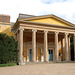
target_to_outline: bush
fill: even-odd
[[[18,55],[18,51],[17,48],[18,46],[17,41],[16,43],[14,37],[12,37],[2,33],[0,33],[0,64],[3,64],[11,62],[17,62],[17,55],[18,57],[17,53]]]

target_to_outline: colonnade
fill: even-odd
[[[24,29],[19,29],[19,62],[23,62],[23,33]],[[36,62],[36,34],[37,30],[32,30],[32,61],[35,62]],[[48,32],[49,31],[44,31],[44,61],[47,62],[48,62],[48,38],[47,40],[48,36],[47,38]],[[65,36],[65,45],[66,57],[66,61],[69,61],[69,48],[68,44],[69,42],[68,37],[69,33],[64,32]],[[59,57],[58,44],[58,36],[59,32],[56,31],[55,34],[55,53],[56,61],[59,61]],[[75,49],[75,33],[74,35],[74,51]],[[75,50],[74,52],[74,60],[75,58]]]

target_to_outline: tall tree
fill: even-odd
[[[17,48],[18,47],[17,42],[16,43],[14,37],[12,37],[2,33],[0,33],[0,64],[11,62],[17,62],[18,51]]]
[[[71,60],[74,61],[74,36],[71,36],[70,42],[72,43],[70,45],[71,49]]]

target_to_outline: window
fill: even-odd
[[[14,30],[12,26],[11,27],[11,32],[14,32]]]

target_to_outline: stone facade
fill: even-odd
[[[74,42],[75,40],[75,28],[74,24],[71,24],[71,23],[64,20],[54,15],[48,15],[46,16],[32,17],[25,19],[27,18],[23,19],[25,18],[18,19],[14,26],[15,34],[16,41],[18,41],[19,48],[18,46],[19,52],[19,64],[21,64],[21,65],[27,62],[45,62],[56,61],[56,62],[63,61],[71,61],[71,56],[70,41],[70,36],[74,36]],[[57,20],[58,21],[59,21],[58,25],[56,24],[43,23],[41,22],[43,18],[44,19],[47,19],[45,18],[52,18]],[[36,20],[38,21],[35,22],[35,20]],[[62,25],[59,24],[63,23],[62,24]],[[32,21],[33,19],[34,21]],[[41,21],[39,21],[40,19]],[[47,22],[47,20],[45,21]],[[74,44],[75,45],[75,41]],[[75,46],[73,47],[75,48]],[[50,21],[49,19],[48,20]],[[74,55],[75,57],[75,54]]]

